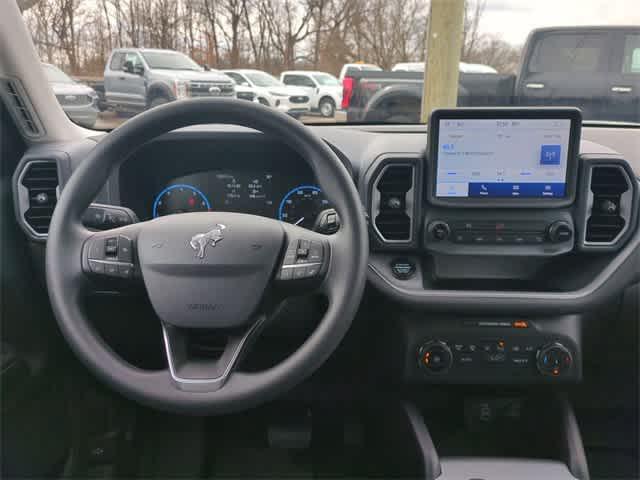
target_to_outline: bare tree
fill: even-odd
[[[481,41],[480,26],[480,22],[483,15],[486,4],[486,0],[465,0],[463,31],[463,44],[461,58],[462,61],[468,61],[473,57]]]

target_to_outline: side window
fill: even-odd
[[[296,77],[292,75],[285,75],[283,78],[283,83],[286,85],[297,85],[296,81]]]
[[[534,73],[553,72],[580,73],[591,73],[599,71],[602,57],[605,53],[607,42],[606,34],[591,33],[581,34],[573,34],[551,33],[540,38],[535,48],[529,64],[529,71]]]
[[[225,74],[232,78],[237,85],[241,85],[245,80],[242,76],[234,72],[228,72]]]
[[[125,57],[124,63],[129,62],[129,60],[132,64],[134,68],[140,66],[142,66],[142,62],[139,55],[136,53],[127,53]]]
[[[307,87],[315,88],[316,85],[315,84],[312,79],[306,76],[300,76],[300,86]]]
[[[115,53],[112,58],[109,67],[110,69],[115,71],[119,71],[123,69],[124,59],[124,53]]]
[[[631,34],[625,36],[622,73],[629,74],[640,74],[640,34]]]

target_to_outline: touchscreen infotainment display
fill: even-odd
[[[567,181],[572,120],[567,118],[493,118],[489,119],[471,118],[438,118],[437,157],[435,191],[435,198],[518,199],[561,199],[567,197]]]

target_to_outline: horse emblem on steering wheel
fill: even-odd
[[[208,245],[215,247],[217,243],[224,238],[222,233],[227,227],[222,224],[216,224],[214,228],[205,233],[200,233],[193,236],[190,241],[190,245],[196,252],[196,257],[202,259],[206,257],[206,249]]]

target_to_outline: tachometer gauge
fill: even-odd
[[[321,189],[315,186],[303,185],[305,186],[299,186],[288,192],[281,201],[278,211],[278,217],[281,221],[285,221],[309,229],[313,227],[317,217],[320,212],[330,207],[329,203]]]
[[[171,214],[191,212],[207,211],[211,210],[211,206],[207,197],[199,190],[193,186],[186,184],[179,184],[169,186],[163,190],[156,196],[153,206],[153,218]]]

